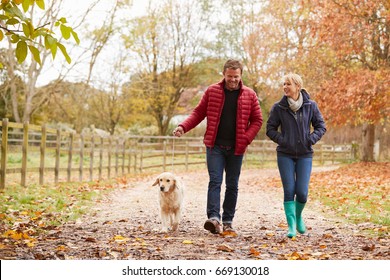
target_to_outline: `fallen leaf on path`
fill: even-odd
[[[233,248],[225,244],[221,244],[223,245],[218,245],[217,248],[217,250],[227,252],[233,252],[234,250]]]
[[[238,236],[236,232],[230,231],[225,231],[221,233],[222,236],[227,237],[236,237]]]
[[[250,249],[250,255],[257,256],[261,255],[260,254],[260,252],[254,248],[252,246]]]
[[[118,243],[125,243],[131,239],[124,237],[120,235],[116,235],[114,238],[114,241]]]

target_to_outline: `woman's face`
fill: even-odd
[[[299,96],[299,90],[300,90],[299,86],[294,83],[294,82],[289,80],[285,80],[283,84],[283,91],[284,89],[285,96],[292,98],[295,100],[297,100]]]

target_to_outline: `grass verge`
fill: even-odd
[[[312,175],[309,192],[311,198],[320,200],[322,204],[331,209],[334,213],[350,222],[357,224],[368,223],[378,225],[378,226],[366,229],[380,235],[385,234],[389,234],[390,220],[390,203],[389,199],[390,189],[390,163],[355,163],[344,166],[336,170],[318,173]]]
[[[46,231],[52,230],[65,223],[72,220],[76,220],[90,211],[93,204],[103,200],[110,191],[122,187],[131,182],[132,179],[124,178],[116,178],[118,179],[107,181],[98,181],[83,183],[61,183],[57,185],[30,185],[26,188],[19,185],[7,186],[0,194],[0,241],[6,239],[18,242],[23,242],[29,246],[34,246],[35,238]],[[0,242],[0,248],[4,245]]]

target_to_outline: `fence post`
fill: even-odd
[[[116,177],[118,176],[118,172],[119,156],[119,139],[118,136],[116,140],[115,143],[116,141],[115,156],[115,175]]]
[[[138,141],[137,141],[134,146],[135,147],[134,154],[134,173],[137,173],[137,157],[138,145]]]
[[[124,175],[125,161],[126,144],[126,138],[124,138],[122,142],[123,143],[122,146],[122,168],[121,166],[122,172],[122,176]]]
[[[28,143],[28,136],[29,124],[28,122],[24,122],[23,127],[23,134],[22,153],[22,160],[21,179],[21,184],[22,186],[26,186],[26,181],[27,165],[27,161]]]
[[[111,175],[111,152],[112,142],[112,138],[113,137],[109,136],[109,140],[108,155],[108,179],[110,179]]]
[[[42,185],[44,184],[44,177],[45,163],[46,139],[47,135],[46,130],[46,125],[44,124],[42,124],[41,128],[42,136],[41,134],[40,153],[40,160],[39,179],[39,184]]]
[[[5,188],[6,176],[7,158],[8,146],[8,120],[9,119],[5,118],[2,121],[2,133],[1,152],[1,172],[0,189],[4,189]]]
[[[94,149],[95,145],[94,140],[94,134],[91,135],[90,157],[90,167],[89,171],[90,175],[90,181],[94,180],[93,179],[93,174],[94,158]]]
[[[142,173],[143,163],[143,143],[140,143],[141,147],[140,156],[140,164],[139,169],[140,173]]]
[[[130,139],[129,137],[127,142],[128,144],[128,174],[132,173],[131,172],[131,158],[132,154],[131,150],[132,142]]]
[[[83,167],[84,145],[84,135],[82,134],[81,133],[79,142],[80,144],[80,148],[79,155],[80,159],[79,168],[79,180],[81,183],[83,176]]]
[[[72,161],[73,149],[74,134],[72,131],[70,134],[69,143],[68,160],[67,177],[67,181],[70,182],[71,180]]]
[[[57,135],[56,144],[56,150],[55,167],[55,184],[59,183],[58,182],[59,177],[60,159],[61,140],[61,131],[62,130],[58,129],[57,130],[56,137]]]
[[[104,142],[104,138],[102,137],[100,137],[100,144],[101,142],[99,153],[99,172],[98,170],[99,174],[98,177],[100,181],[102,178],[102,172],[103,156]]]

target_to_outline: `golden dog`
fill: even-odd
[[[162,225],[162,232],[167,232],[169,227],[175,232],[178,228],[182,214],[183,207],[184,191],[184,187],[175,175],[169,172],[162,172],[157,178],[153,186],[159,185],[159,195],[160,209]]]

